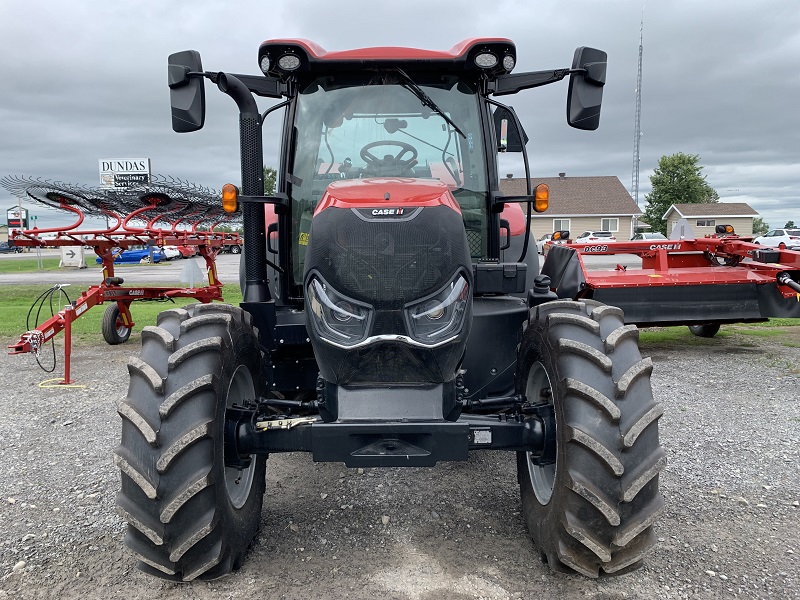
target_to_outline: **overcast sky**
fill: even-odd
[[[616,175],[629,191],[632,180],[636,76],[642,3],[618,1],[453,1],[409,0],[391,3],[357,0],[275,0],[255,2],[217,2],[198,0],[115,2],[88,0],[61,2],[34,0],[0,0],[0,175],[26,175],[88,185],[99,185],[98,158],[151,157],[153,171],[216,188],[239,179],[238,113],[232,101],[208,85],[206,126],[200,133],[172,133],[165,63],[170,52],[187,49],[200,50],[205,70],[258,74],[257,51],[261,40],[302,36],[329,50],[388,45],[446,50],[466,37],[511,37],[519,51],[516,72],[569,67],[575,47],[587,45],[608,51],[609,60],[600,129],[593,133],[571,129],[565,122],[566,81],[502,99],[516,108],[531,140],[528,147],[533,175],[554,176],[563,171],[569,176]],[[699,154],[707,180],[724,201],[748,202],[774,228],[791,219],[800,224],[800,127],[797,106],[800,101],[800,9],[792,1],[731,2],[727,0],[653,2],[644,7],[644,46],[641,129],[640,206],[650,188],[649,177],[661,156],[678,152]],[[275,116],[265,124],[265,164],[277,166],[276,145],[279,119]],[[523,176],[522,165],[503,161],[500,172]],[[40,227],[55,215],[36,206]],[[17,200],[0,188],[7,209]]]

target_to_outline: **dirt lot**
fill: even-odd
[[[772,336],[735,333],[719,339],[644,344],[642,353],[654,357],[654,394],[666,405],[660,433],[670,461],[660,480],[668,507],[657,527],[659,542],[642,570],[618,577],[594,580],[551,573],[535,553],[522,523],[513,455],[497,452],[473,455],[469,462],[440,465],[433,469],[349,470],[338,464],[315,464],[305,455],[271,456],[261,533],[240,572],[211,583],[172,584],[140,574],[122,543],[123,526],[113,507],[119,479],[111,458],[120,430],[114,402],[124,396],[127,384],[126,357],[138,352],[138,333],[124,346],[81,346],[73,354],[73,376],[82,387],[37,387],[48,375],[38,369],[30,356],[0,356],[0,450],[0,598],[125,599],[312,598],[455,599],[478,598],[800,598],[800,330]]]

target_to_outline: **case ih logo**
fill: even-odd
[[[362,219],[369,221],[397,218],[407,219],[414,216],[416,208],[398,207],[375,207],[377,208],[355,209]]]
[[[371,214],[373,216],[401,216],[404,212],[404,208],[384,208],[382,209],[372,209]]]

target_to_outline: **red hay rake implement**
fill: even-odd
[[[29,198],[48,207],[61,209],[75,215],[75,222],[69,226],[11,231],[8,239],[14,246],[29,247],[86,246],[92,248],[102,262],[102,283],[92,286],[54,315],[22,334],[17,342],[9,346],[10,354],[39,353],[44,345],[63,330],[65,334],[64,378],[60,383],[69,385],[72,323],[93,306],[110,302],[103,319],[103,336],[110,345],[126,342],[134,325],[129,305],[135,301],[193,298],[203,304],[222,299],[222,283],[218,280],[215,259],[225,245],[241,246],[240,234],[216,231],[215,227],[234,224],[238,216],[223,212],[219,192],[171,178],[156,176],[151,184],[138,188],[109,190],[15,177],[2,177],[0,184],[13,194]],[[122,278],[115,275],[114,261],[119,252],[138,245],[195,247],[205,262],[208,285],[197,287],[154,286],[126,287]],[[108,226],[92,229],[80,229],[86,216],[105,217]],[[44,234],[56,234],[45,239]]]

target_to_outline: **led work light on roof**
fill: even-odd
[[[270,60],[268,55],[265,55],[261,57],[259,65],[260,65],[260,68],[264,74],[267,74],[271,65]]]
[[[287,71],[291,71],[295,70],[300,67],[301,61],[298,56],[291,54],[287,54],[282,56],[278,60],[278,66],[283,70]]]
[[[492,68],[498,64],[498,57],[491,53],[485,52],[476,55],[475,60],[475,64],[479,67],[485,69]]]
[[[513,69],[515,65],[515,61],[514,57],[510,55],[506,55],[503,59],[502,64],[504,69],[509,72]]]

